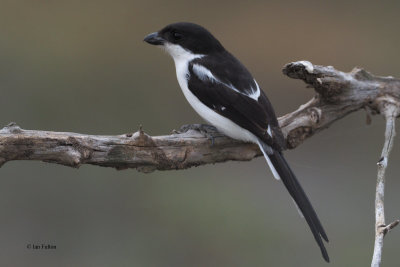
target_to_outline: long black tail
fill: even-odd
[[[262,142],[260,142],[260,147],[263,151],[265,158],[274,166],[269,166],[274,168],[273,172],[277,173],[297,205],[302,213],[310,228],[317,243],[320,248],[323,257],[325,261],[329,262],[329,257],[323,242],[322,238],[328,243],[328,238],[319,220],[317,215],[312,206],[308,198],[297,179],[281,152],[274,150]]]

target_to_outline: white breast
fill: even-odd
[[[203,55],[199,55],[193,54],[183,49],[179,46],[170,45],[170,47],[166,47],[166,50],[170,53],[173,58],[175,63],[176,71],[178,82],[182,90],[185,97],[195,111],[204,119],[209,123],[216,127],[220,131],[226,135],[232,138],[249,142],[257,143],[257,139],[252,133],[245,129],[228,119],[220,115],[202,103],[188,88],[188,83],[187,79],[189,74],[188,67],[189,62],[193,59],[203,57]]]
[[[187,100],[194,110],[204,119],[209,123],[216,127],[219,131],[232,138],[258,144],[263,152],[270,168],[275,178],[279,180],[279,176],[268,156],[265,152],[257,137],[247,130],[241,127],[232,121],[220,115],[202,103],[188,88],[188,80],[189,74],[188,65],[191,60],[205,56],[193,54],[179,46],[168,43],[164,45],[165,50],[173,57],[175,64],[178,82]],[[259,98],[260,90],[256,82],[257,89],[253,96]],[[269,127],[268,131],[271,136],[271,131]]]

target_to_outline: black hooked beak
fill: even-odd
[[[146,42],[153,45],[163,45],[165,41],[162,37],[159,36],[158,32],[154,32],[146,36],[144,40]]]

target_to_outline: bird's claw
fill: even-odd
[[[207,139],[211,140],[211,145],[214,145],[215,143],[215,134],[220,132],[213,126],[205,124],[188,124],[181,126],[181,127],[178,132],[183,133],[184,133],[190,130],[193,130],[198,132],[205,136]]]

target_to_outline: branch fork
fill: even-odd
[[[386,169],[388,166],[389,157],[391,149],[392,149],[395,135],[395,119],[399,116],[400,110],[399,102],[391,96],[386,95],[378,98],[377,101],[377,106],[381,114],[385,117],[386,121],[385,140],[381,155],[381,159],[377,164],[378,168],[375,203],[375,238],[373,258],[371,263],[371,267],[379,267],[381,264],[383,245],[383,239],[388,232],[399,224],[399,219],[387,225],[385,224],[384,203],[384,197],[385,175]]]
[[[378,234],[383,234],[385,236],[388,232],[394,228],[399,224],[400,220],[396,220],[391,223],[387,225],[380,225],[378,226],[380,233]]]
[[[146,134],[140,125],[138,132],[113,136],[77,134],[79,133],[24,130],[13,122],[0,130],[0,166],[9,161],[16,160],[36,160],[74,167],[78,167],[83,164],[88,164],[119,169],[134,168],[143,172],[151,172],[155,170],[169,170],[184,169],[201,165],[229,161],[247,161],[262,155],[258,146],[231,139],[216,131],[209,131],[209,126],[191,126],[164,136],[151,136]],[[367,123],[371,123],[371,115],[382,114],[386,120],[385,142],[378,167],[375,208],[376,212],[376,234],[373,260],[371,266],[380,266],[384,235],[399,224],[397,220],[386,226],[384,215],[384,192],[385,174],[395,134],[395,119],[400,115],[400,80],[392,77],[384,77],[376,76],[360,68],[355,68],[350,72],[342,72],[330,66],[314,65],[306,60],[286,64],[283,69],[283,73],[290,78],[303,80],[308,86],[315,89],[315,96],[296,110],[281,117],[278,120],[285,138],[287,149],[294,149],[316,133],[328,127],[333,123],[351,113],[364,108],[367,112]]]

